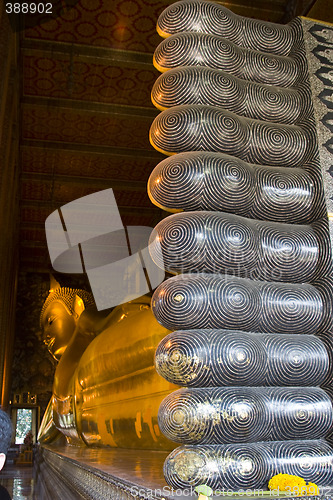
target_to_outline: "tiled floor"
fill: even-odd
[[[33,500],[33,487],[34,489],[33,471],[32,467],[22,466],[21,467],[12,465],[7,463],[0,473],[0,484],[4,486],[8,491],[13,500]]]

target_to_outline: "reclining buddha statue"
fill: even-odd
[[[110,446],[115,447],[157,449],[172,449],[175,445],[160,433],[157,423],[158,408],[163,398],[177,387],[161,378],[154,369],[153,362],[155,348],[168,331],[157,323],[150,310],[150,298],[146,296],[118,306],[112,311],[97,311],[91,294],[86,291],[62,287],[53,279],[53,285],[42,309],[41,316],[41,326],[43,334],[43,340],[51,354],[58,362],[55,374],[52,397],[43,419],[39,434],[39,442],[50,443],[62,433],[70,444]]]

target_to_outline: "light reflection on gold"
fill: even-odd
[[[44,323],[44,334],[56,338],[59,345],[59,338],[70,339],[64,347],[64,353],[59,362],[55,375],[52,400],[47,410],[40,429],[39,440],[43,442],[51,442],[61,431],[70,443],[130,448],[162,449],[169,450],[177,446],[162,435],[158,427],[157,416],[159,405],[164,397],[177,388],[158,375],[153,366],[154,353],[159,341],[169,332],[155,321],[150,308],[150,298],[144,297],[117,307],[107,316],[90,309],[84,310],[82,299],[75,297],[81,314],[71,315],[71,321],[66,317],[70,315],[69,307],[60,308],[56,301],[51,302],[42,315],[48,318],[56,306],[59,319],[59,335],[56,321],[51,325]],[[70,335],[70,327],[74,329]],[[64,333],[63,328],[69,329]]]

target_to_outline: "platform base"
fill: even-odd
[[[138,450],[82,448],[71,446],[41,446],[36,454],[35,467],[35,500],[58,500],[94,499],[98,500],[148,498],[165,499],[174,498],[169,494],[171,489],[164,481],[162,470],[164,461],[168,453],[156,451]]]
[[[163,463],[169,452],[142,450],[129,450],[125,449],[76,447],[67,445],[39,446],[35,459],[35,485],[34,500],[76,500],[80,499],[99,500],[121,500],[146,499],[167,500],[176,499],[180,500],[197,499],[197,494],[191,489],[183,491],[178,490],[172,491],[171,487],[166,484],[163,475]],[[254,496],[249,491],[240,495],[226,491],[224,495],[214,496],[212,500],[238,500],[279,499],[290,500],[284,493],[277,496],[273,492]],[[332,500],[333,488],[325,488],[321,495],[311,498],[318,500]],[[303,496],[302,500],[310,497]]]

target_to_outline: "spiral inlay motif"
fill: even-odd
[[[181,66],[202,66],[225,71],[239,78],[255,82],[284,87],[296,85],[300,77],[299,69],[294,59],[277,55],[265,53],[239,47],[233,43],[221,37],[209,34],[185,32],[173,35],[160,43],[155,51],[153,60],[156,68],[162,72]]]
[[[234,387],[225,388],[202,388],[180,389],[167,396],[161,403],[158,416],[159,426],[164,435],[173,441],[185,444],[219,444],[233,442],[249,442],[296,439],[315,439],[324,437],[332,425],[333,417],[333,410],[331,401],[327,394],[321,388],[308,388]]]
[[[171,330],[188,328],[190,324],[192,329],[219,328],[248,331],[286,333],[286,332],[312,334],[318,330],[325,319],[322,296],[314,286],[307,284],[272,283],[212,274],[186,274],[176,276],[167,280],[155,290],[152,300],[152,309],[156,318],[162,325]]]
[[[307,151],[308,141],[306,133],[302,128],[292,125],[273,124],[241,117],[235,114],[214,106],[182,105],[164,111],[156,117],[150,129],[150,140],[154,148],[169,155],[180,152],[191,151],[211,151],[229,154],[249,162],[265,165],[269,164],[273,166],[291,166],[296,167],[301,165]]]
[[[278,167],[259,166],[247,163],[237,158],[220,153],[208,152],[185,152],[167,158],[158,164],[153,171],[148,182],[148,193],[152,202],[167,211],[187,211],[206,210],[230,212],[247,217],[285,222],[302,223],[310,222],[316,215],[314,208],[317,202],[313,181],[308,172],[298,168],[289,169]]]
[[[157,79],[152,90],[152,101],[156,107],[162,110],[178,105],[193,104],[219,106],[225,109],[243,116],[272,122],[294,124],[309,105],[310,99],[306,100],[296,89],[283,88],[270,85],[259,84],[236,77],[223,71],[201,66],[188,66],[171,69]]]
[[[167,482],[175,488],[186,488],[204,484],[208,485],[214,490],[229,489],[234,491],[258,488],[266,489],[268,480],[274,475],[281,473],[285,473],[303,477],[307,482],[316,479],[317,483],[323,486],[332,484],[333,478],[333,449],[323,440],[305,440],[301,441],[291,441],[248,443],[217,445],[183,446],[179,447],[169,454],[164,465],[164,474]]]
[[[292,225],[263,222],[243,218],[235,215],[218,212],[197,211],[174,214],[164,219],[156,226],[154,235],[149,246],[151,256],[157,265],[172,273],[184,273],[193,271],[230,274],[253,279],[264,279],[270,281],[310,282],[315,278],[318,272],[319,248],[326,254],[325,249],[325,240],[309,226]]]
[[[225,7],[219,4],[211,2],[194,0],[185,0],[174,3],[166,8],[158,18],[157,27],[158,32],[163,38],[179,32],[188,31],[209,33],[222,36],[239,45],[245,47],[266,52],[270,52],[283,55],[288,55],[290,51],[294,41],[295,32],[291,26],[280,25],[268,22],[251,19],[236,15]]]
[[[314,386],[331,382],[333,309],[331,245],[324,201],[317,135],[302,23],[298,18],[286,27],[237,16],[221,5],[201,0],[182,0],[164,9],[158,20],[157,31],[165,38],[155,50],[154,64],[162,73],[152,89],[152,103],[162,111],[151,126],[150,141],[154,148],[171,157],[158,164],[148,181],[148,193],[153,203],[165,210],[178,213],[164,219],[157,225],[150,249],[154,261],[171,273],[184,273],[169,279],[157,288],[152,299],[153,314],[163,326],[174,331],[159,343],[155,356],[156,370],[170,382],[186,387],[167,396],[160,407],[159,422],[162,432],[173,441],[189,444],[173,451],[164,464],[166,483],[177,488],[206,484],[214,489],[267,488],[268,479],[278,473],[295,474],[322,486],[333,482],[333,451],[324,440],[312,440],[330,436],[333,416],[330,394]]]
[[[239,331],[206,329],[208,330],[184,330],[172,332],[161,341],[157,348],[155,356],[155,365],[158,372],[162,377],[174,384],[189,387],[249,386],[316,386],[322,383],[329,371],[329,356],[324,344],[320,339],[312,335],[308,335],[249,333]]]

